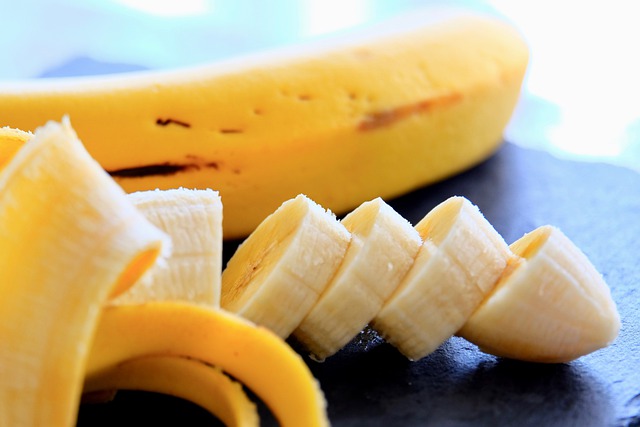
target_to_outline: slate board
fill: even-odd
[[[473,345],[460,338],[452,338],[433,354],[417,362],[410,362],[371,331],[366,330],[338,354],[319,364],[305,358],[326,395],[330,420],[334,427],[379,426],[640,426],[640,298],[640,173],[606,164],[576,162],[557,159],[548,154],[505,143],[490,160],[462,174],[391,201],[391,205],[414,224],[436,205],[451,195],[462,195],[474,202],[509,244],[540,225],[549,224],[557,226],[584,251],[607,281],[620,311],[623,326],[618,340],[611,346],[568,364],[546,365],[510,361],[483,354]],[[213,426],[221,424],[189,403],[147,393],[121,392],[112,403],[81,406],[78,426],[117,425],[168,425]],[[272,419],[265,418],[263,425],[276,425]],[[227,244],[227,252],[234,250],[232,244]]]

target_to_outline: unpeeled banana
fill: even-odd
[[[410,24],[400,23],[395,30],[350,37],[328,44],[321,43],[192,68],[161,72],[144,72],[112,76],[0,82],[0,125],[29,131],[47,121],[69,115],[89,152],[127,192],[183,187],[217,189],[225,203],[225,238],[243,238],[284,201],[302,193],[340,215],[375,197],[390,198],[461,171],[487,158],[502,143],[502,134],[517,101],[528,61],[528,49],[519,33],[505,23],[485,16],[450,16],[440,19],[428,14]]]
[[[316,359],[323,359],[333,354],[357,335],[367,322],[408,358],[416,360],[428,355],[452,335],[460,334],[488,353],[534,362],[566,362],[608,345],[618,336],[620,319],[608,287],[584,254],[557,228],[546,226],[533,231],[509,247],[476,207],[463,197],[451,197],[433,209],[410,231],[405,220],[378,199],[363,204],[343,219],[351,233],[350,243],[339,265],[318,263],[308,268],[308,275],[330,277],[323,282],[315,282],[316,301],[292,333]],[[334,241],[323,251],[330,230],[341,224],[336,218],[325,217],[324,228],[313,231],[323,235],[323,239],[289,240],[280,248],[294,222],[299,236],[307,222],[299,214],[289,223],[288,211],[280,209],[268,219],[269,229],[259,226],[228,262],[235,272],[243,265],[249,271],[263,263],[272,278],[296,268],[298,260],[280,255],[285,249],[289,253],[302,253],[312,246],[314,253],[333,253]],[[240,314],[249,298],[261,291],[270,294],[269,288],[259,289],[260,280],[253,281],[251,273],[244,275],[241,283],[235,280],[240,274],[226,275],[222,274],[222,307]],[[270,325],[281,313],[272,311],[265,297],[250,299],[251,310],[262,313],[259,324]],[[291,294],[277,293],[280,307],[299,307],[297,292],[293,288]],[[225,305],[225,291],[232,289],[237,306]],[[293,318],[300,319],[302,309],[297,309]],[[279,335],[286,339],[288,332],[280,330]],[[300,195],[294,200],[307,200]]]

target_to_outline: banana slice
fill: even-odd
[[[177,189],[134,192],[128,195],[129,200],[141,211],[150,222],[168,234],[172,240],[172,252],[165,262],[156,264],[138,283],[116,299],[109,301],[113,304],[141,303],[153,300],[184,300],[218,307],[220,303],[222,260],[222,203],[218,192],[211,190],[192,190],[181,188]]]
[[[458,334],[476,344],[484,351],[495,355],[533,362],[566,362],[606,346],[614,341],[620,329],[620,318],[608,287],[601,276],[582,251],[573,244],[559,229],[549,226],[543,226],[527,234],[510,246],[513,252],[521,258],[502,278],[494,291],[466,322]]]
[[[443,202],[427,214],[415,227],[424,242],[409,272],[372,322],[372,326],[389,342],[410,359],[417,360],[429,354],[459,330],[492,289],[505,268],[512,254],[503,239],[487,221],[478,209],[463,197],[452,197]]]
[[[283,338],[290,335],[315,303],[340,265],[350,241],[350,234],[335,216],[305,196],[300,195],[285,202],[273,213],[262,222],[259,226],[238,248],[223,271],[221,305],[225,309],[270,329]]]
[[[412,264],[422,241],[417,231],[400,215],[380,198],[376,198],[361,205],[343,219],[342,223],[352,235],[351,241],[339,270],[310,312],[294,332],[294,336],[310,351],[315,358],[321,360],[334,354],[350,341],[369,323],[382,307],[383,303],[396,288]]]
[[[147,221],[127,199],[124,192],[89,155],[66,119],[62,124],[51,122],[36,131],[32,139],[21,147],[0,172],[0,334],[0,426],[74,426],[82,384],[84,363],[89,351],[91,338],[103,304],[110,294],[121,292],[133,284],[157,259],[167,236]]]
[[[120,389],[150,391],[178,397],[192,402],[204,408],[229,427],[258,427],[259,421],[256,405],[250,400],[240,384],[223,373],[219,368],[208,365],[200,361],[177,356],[147,356],[125,361],[102,373],[86,380],[84,387],[84,393],[92,393]]]
[[[189,357],[220,368],[254,392],[257,397],[263,400],[282,427],[325,427],[329,425],[324,395],[303,359],[280,338],[265,328],[257,326],[238,316],[223,310],[185,302],[169,301],[160,301],[137,305],[110,306],[103,309],[91,351],[86,366],[86,374],[88,378],[103,374],[124,361],[151,355],[179,355]]]

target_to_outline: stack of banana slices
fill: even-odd
[[[431,353],[450,337],[457,334],[476,344],[483,350],[494,355],[534,362],[566,362],[608,345],[616,338],[620,327],[620,319],[608,287],[601,276],[587,258],[558,228],[547,226],[537,228],[509,246],[472,203],[463,197],[451,197],[433,209],[414,228],[380,198],[365,202],[340,220],[304,195],[287,201],[264,221],[239,247],[222,273],[222,307],[268,328],[284,338],[291,335],[306,347],[313,358],[322,360],[336,353],[354,338],[365,326],[370,325],[409,359],[417,360]]]

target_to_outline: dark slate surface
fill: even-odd
[[[604,164],[580,163],[557,159],[547,154],[506,144],[490,159],[470,171],[389,202],[413,224],[440,202],[452,195],[462,195],[474,202],[509,243],[538,226],[548,224],[556,225],[583,250],[609,283],[622,318],[622,331],[617,341],[611,346],[568,364],[543,365],[505,360],[481,353],[471,344],[460,338],[452,338],[433,354],[417,362],[410,362],[370,331],[366,331],[338,354],[321,364],[306,359],[326,394],[330,419],[334,427],[376,426],[640,426],[640,311],[639,307],[640,269],[640,173]],[[78,426],[139,425],[141,420],[162,425],[173,419],[180,425],[220,425],[197,408],[174,400],[142,393],[120,393],[114,402],[104,405],[83,405]],[[266,419],[262,425],[274,425],[272,420]]]

